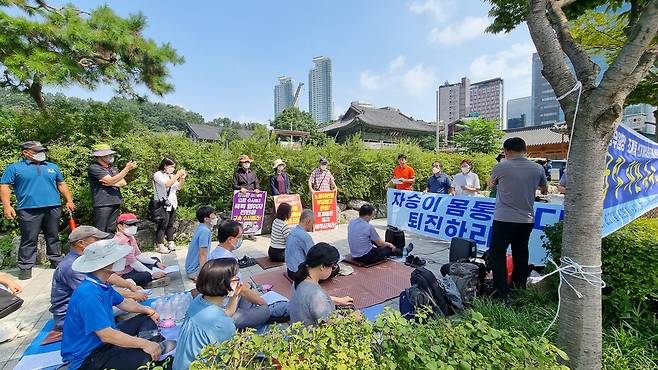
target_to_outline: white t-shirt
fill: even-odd
[[[474,187],[478,189],[480,188],[480,183],[479,178],[476,173],[470,172],[465,175],[460,172],[454,176],[453,184],[454,186],[456,195],[473,196],[479,193],[476,191],[470,191],[462,189],[462,186]]]
[[[167,192],[168,188],[165,186],[166,182],[170,180],[174,175],[164,173],[163,171],[156,171],[153,176],[153,180],[155,184],[155,199],[161,199],[167,197]],[[175,210],[178,206],[177,197],[177,191],[180,187],[180,183],[177,181],[171,186],[171,190],[168,198],[170,203]],[[172,210],[169,207],[167,210],[168,211]]]

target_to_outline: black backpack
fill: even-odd
[[[414,286],[428,294],[431,299],[434,303],[434,310],[438,309],[442,315],[447,317],[455,314],[456,313],[446,295],[445,291],[439,283],[433,273],[424,267],[418,267],[411,274],[410,281],[412,286]]]

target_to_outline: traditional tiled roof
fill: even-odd
[[[319,128],[319,131],[327,133],[341,129],[349,128],[358,125],[362,125],[382,129],[409,131],[415,131],[423,133],[431,133],[435,132],[435,125],[422,121],[416,120],[403,114],[397,109],[389,107],[377,108],[370,106],[361,105],[357,103],[352,103],[349,109],[342,119],[333,122],[326,126]]]
[[[560,129],[564,125],[558,124],[548,124],[546,125],[536,126],[513,129],[505,130],[505,135],[502,139],[503,141],[509,138],[516,137],[522,138],[528,146],[534,146],[550,144],[568,143],[569,138],[568,134],[558,133],[565,130],[556,129],[557,125]]]
[[[192,124],[188,123],[188,132],[190,136],[196,139],[203,140],[217,140],[220,134],[223,130],[223,128],[217,126],[197,124]],[[250,137],[253,131],[245,129],[238,129],[237,131],[240,137],[244,139]]]

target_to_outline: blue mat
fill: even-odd
[[[382,304],[378,304],[363,309],[361,310],[363,314],[369,321],[374,322],[377,316],[383,312],[384,310],[384,305]]]
[[[40,344],[54,327],[54,322],[51,318],[44,326],[32,342],[27,348],[23,354],[25,356],[39,354],[56,351],[59,352],[61,348],[61,342],[52,343],[44,346],[41,346]]]

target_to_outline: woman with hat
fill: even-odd
[[[98,229],[104,232],[114,233],[116,229],[116,221],[119,215],[119,208],[122,200],[120,188],[127,184],[125,178],[131,170],[137,168],[137,163],[130,160],[120,172],[114,165],[115,153],[108,144],[98,144],[93,146],[92,156],[95,158],[95,162],[91,164],[88,169],[88,177],[92,194],[92,203],[94,211],[94,226]]]
[[[284,195],[290,193],[290,182],[289,175],[285,171],[286,164],[280,159],[276,159],[273,164],[273,169],[275,170],[275,174],[270,177],[270,182],[272,191],[272,195]]]
[[[252,169],[250,167],[253,160],[247,155],[241,155],[238,161],[238,166],[234,174],[232,184],[234,190],[238,190],[244,193],[251,191],[259,192],[260,190],[259,181],[257,177],[256,172]]]

